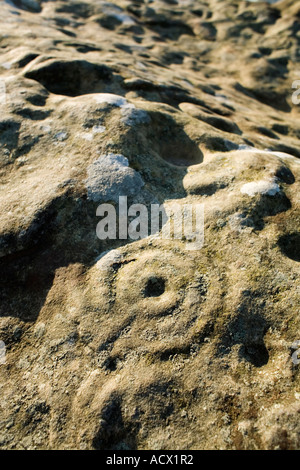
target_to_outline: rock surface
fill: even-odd
[[[300,77],[300,5],[293,0],[284,0],[273,4],[232,0],[115,0],[111,2],[91,0],[1,1],[0,38],[0,208],[0,347],[0,448],[7,449],[300,449],[300,389],[296,342],[300,340],[299,301],[300,224],[299,207],[300,147],[300,105],[295,104],[293,84]],[[164,204],[165,209],[175,204],[204,204],[204,246],[198,250],[187,250],[185,239],[163,239],[157,232],[139,240],[98,240],[96,208],[101,202],[117,204],[119,195],[128,197],[128,204]]]

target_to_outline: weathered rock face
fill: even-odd
[[[300,221],[299,213],[300,127],[298,97],[299,77],[300,3],[286,0],[273,4],[233,0],[181,1],[172,0],[58,1],[17,0],[1,2],[0,67],[0,290],[0,447],[10,449],[300,449],[300,393],[297,343],[300,339],[299,303]],[[173,205],[204,204],[204,245],[191,251],[187,238],[169,239],[155,233],[137,240],[125,238],[100,240],[96,234],[98,204],[111,203],[117,208],[119,197],[126,196],[128,204],[164,204],[166,212]]]

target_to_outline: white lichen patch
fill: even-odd
[[[254,227],[254,223],[253,220],[244,213],[235,213],[230,216],[228,220],[230,228],[235,231],[240,232],[246,231],[247,232],[251,232]]]
[[[40,126],[41,131],[45,132],[46,133],[51,133],[51,126],[49,125],[44,125]]]
[[[123,117],[121,118],[121,122],[126,125],[128,126],[132,126],[140,124],[148,124],[150,123],[150,119],[149,114],[145,111],[141,109],[139,109],[128,107],[123,107],[121,113]]]
[[[5,62],[1,64],[1,68],[2,67],[8,70],[11,69],[12,64],[8,62]]]
[[[87,133],[89,132],[84,133],[80,134],[80,137],[85,140],[90,141],[92,141],[94,137],[93,133],[91,132]]]
[[[285,152],[277,151],[266,148],[262,150],[245,144],[240,144],[236,150],[239,151],[245,151],[262,154],[266,154],[270,155],[271,154],[279,158],[293,161],[293,163],[300,164],[300,159],[292,155]]]
[[[94,162],[89,166],[87,171],[88,177],[85,182],[88,193],[88,199],[95,201],[113,201],[118,202],[120,196],[132,196],[140,192],[141,188],[145,185],[139,173],[133,169],[129,167],[128,159],[122,155],[110,153],[111,154],[102,155]]]
[[[95,101],[99,104],[103,104],[102,103],[122,108],[135,108],[135,106],[127,101],[126,98],[123,97],[119,95],[107,93],[98,93],[94,95],[94,97]]]
[[[274,155],[282,159],[285,159],[293,161],[293,163],[300,164],[300,159],[290,154],[283,152],[278,151],[274,151],[267,149],[265,151]]]
[[[102,133],[106,131],[106,127],[102,125],[97,125],[93,126],[92,130],[93,134]]]
[[[105,3],[105,4],[102,9],[103,13],[118,20],[121,23],[126,26],[131,26],[136,24],[136,23],[132,17],[123,12],[123,10],[117,6],[111,3]]]
[[[96,266],[99,270],[104,271],[106,271],[112,268],[114,264],[119,263],[122,261],[123,257],[122,253],[119,250],[115,249],[117,250],[112,250],[106,251],[100,254],[100,255],[96,260]]]
[[[252,197],[258,194],[273,196],[280,192],[280,188],[278,184],[273,180],[259,180],[261,181],[256,181],[244,184],[240,189],[241,193],[246,194]]]
[[[56,140],[61,142],[66,140],[68,137],[68,133],[65,131],[61,131],[57,133],[56,133],[54,137],[55,139]]]
[[[85,140],[89,141],[93,141],[95,134],[97,134],[105,132],[106,130],[105,126],[97,125],[93,126],[93,127],[90,132],[85,132],[80,134],[80,137]]]

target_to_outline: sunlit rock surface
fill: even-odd
[[[300,6],[298,1],[258,2],[219,0],[52,1],[20,0],[1,2],[0,35],[0,293],[0,448],[14,449],[300,449],[300,391],[297,343],[300,339],[299,304],[300,221],[299,210],[300,148],[300,62]],[[186,238],[168,239],[153,231],[141,239],[99,239],[96,234],[98,204],[111,203],[117,209],[119,197],[126,196],[129,204],[157,205],[167,207],[204,204],[204,245],[198,249],[189,250]]]

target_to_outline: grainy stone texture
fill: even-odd
[[[118,202],[120,196],[132,196],[139,193],[144,184],[143,180],[138,172],[129,167],[128,159],[122,155],[111,154],[103,155],[89,166],[87,170],[88,177],[85,182],[87,190],[88,198],[94,201],[103,202],[111,201]]]
[[[9,449],[300,449],[300,399],[299,366],[295,361],[295,342],[300,340],[299,302],[300,222],[299,212],[300,138],[299,106],[292,101],[293,83],[299,78],[300,2],[285,0],[273,4],[232,0],[166,0],[62,1],[15,0],[1,2],[0,35],[0,293],[0,331],[1,351],[0,374],[0,448]],[[96,208],[102,201],[117,203],[119,195],[128,196],[128,204],[205,204],[205,241],[201,250],[188,251],[184,240],[167,240],[154,235],[140,240],[98,240]]]

